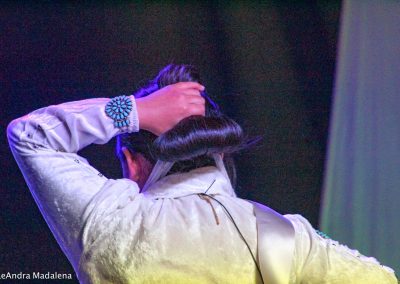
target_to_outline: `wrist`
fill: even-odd
[[[107,116],[113,120],[114,127],[119,129],[121,133],[122,132],[135,132],[139,131],[139,122],[138,115],[135,98],[132,96],[121,95],[113,98],[109,100],[105,106],[105,112]]]
[[[146,101],[145,98],[139,98],[135,99],[132,95],[133,98],[132,99],[136,101],[137,117],[138,117],[139,125],[139,130],[145,130],[150,131],[151,126],[150,128],[149,118]]]

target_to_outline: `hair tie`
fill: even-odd
[[[219,107],[208,95],[206,91],[201,91],[200,93],[203,98],[212,106],[212,110],[218,112],[220,112],[220,108]]]

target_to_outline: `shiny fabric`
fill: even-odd
[[[294,228],[291,222],[278,213],[263,205],[252,201],[253,204],[256,218],[257,228],[258,254],[260,266],[262,270],[262,275],[265,275],[264,284],[290,283],[290,275],[292,268],[292,261],[294,253],[295,243],[295,233]]]
[[[198,194],[206,192],[218,200],[227,208],[259,263],[265,283],[397,283],[390,268],[381,267],[374,259],[364,257],[351,250],[332,241],[321,238],[303,217],[296,215],[282,216],[266,207],[237,198],[229,180],[217,160],[217,167],[198,168],[190,172],[156,177],[141,194],[136,182],[126,179],[113,180],[105,178],[76,152],[92,143],[105,144],[120,131],[113,127],[113,121],[105,115],[104,108],[109,99],[92,99],[43,108],[10,123],[7,131],[11,149],[38,206],[61,247],[73,266],[81,283],[261,283],[261,278],[251,257],[249,250],[223,208],[217,202],[203,199]],[[133,123],[125,131],[138,131],[138,124]],[[136,112],[132,110],[130,121],[135,121]]]

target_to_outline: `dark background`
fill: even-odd
[[[168,63],[186,63],[196,65],[201,72],[208,91],[231,117],[238,121],[250,135],[262,135],[264,139],[260,146],[237,155],[238,175],[237,195],[266,204],[282,213],[300,213],[317,227],[327,139],[341,1],[269,1],[267,5],[256,2],[155,2],[151,4],[135,3],[102,3],[90,4],[41,2],[34,4],[28,2],[6,2],[0,9],[0,94],[1,98],[0,193],[0,273],[13,272],[46,272],[73,273],[72,268],[56,243],[32,198],[7,145],[5,129],[11,120],[38,108],[68,101],[97,97],[111,97],[132,92],[143,85]],[[117,179],[121,174],[113,152],[114,140],[104,146],[90,146],[81,153],[106,176]]]

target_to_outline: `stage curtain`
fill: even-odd
[[[380,262],[400,271],[400,118],[400,1],[368,1],[360,0],[358,1],[344,1],[341,16],[338,58],[330,126],[328,153],[325,172],[321,218],[320,222],[322,230],[335,239],[351,247],[357,248],[361,253],[376,257]]]

